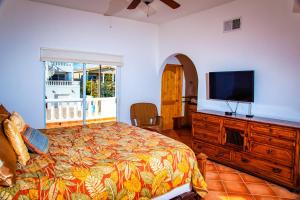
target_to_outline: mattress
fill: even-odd
[[[49,138],[50,145],[48,154],[43,156],[35,154],[31,154],[31,158],[25,167],[20,167],[17,171],[17,182],[15,186],[11,188],[0,187],[0,199],[95,199],[167,199],[192,189],[197,192],[200,196],[204,196],[207,192],[206,184],[198,168],[195,155],[191,149],[185,145],[179,142],[160,134],[135,127],[123,123],[111,122],[112,123],[95,124],[65,128],[42,130]]]

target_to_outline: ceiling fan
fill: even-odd
[[[148,6],[150,4],[155,0],[133,0],[127,8],[127,9],[131,10],[137,8],[138,5],[142,2]],[[173,0],[159,0],[164,3],[173,9],[176,9],[180,7],[180,4]]]

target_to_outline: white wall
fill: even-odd
[[[0,5],[0,102],[4,104],[10,111],[17,111],[21,113],[29,124],[38,128],[44,127],[44,109],[43,105],[44,91],[44,77],[43,64],[39,61],[40,51],[40,47],[44,47],[104,53],[120,55],[124,55],[124,68],[121,69],[121,85],[119,89],[120,97],[120,121],[129,122],[129,110],[132,103],[139,101],[149,101],[159,104],[159,88],[158,75],[156,72],[158,43],[158,27],[154,25],[117,18],[106,17],[96,14],[22,0],[4,0]]]
[[[30,125],[40,128],[44,126],[44,110],[43,106],[44,90],[44,77],[43,66],[39,59],[40,47],[58,48],[94,52],[123,55],[125,64],[121,71],[120,102],[120,121],[129,122],[129,107],[134,102],[142,101],[155,102],[159,107],[160,97],[161,67],[166,58],[176,53],[183,53],[191,58],[198,70],[199,82],[198,92],[199,96],[199,109],[206,108],[221,110],[228,110],[224,102],[206,100],[205,73],[212,71],[254,69],[256,74],[254,115],[265,116],[300,121],[300,93],[298,87],[300,83],[300,69],[299,65],[300,57],[300,14],[291,13],[292,0],[240,0],[164,24],[159,26],[117,18],[106,17],[96,14],[22,0],[0,0],[0,45],[0,103],[4,103],[10,111],[19,111]],[[242,16],[242,30],[223,34],[222,29],[223,21],[229,19]],[[246,113],[246,106],[240,106],[239,113]]]
[[[237,70],[255,70],[255,103],[253,107],[253,111],[255,115],[272,117],[276,118],[300,121],[300,52],[300,14],[296,14],[292,12],[293,0],[237,0],[231,3],[189,16],[161,25],[159,31],[159,61],[161,65],[168,56],[177,53],[181,53],[185,54],[191,58],[197,68],[199,79],[199,85],[198,90],[199,100],[198,109],[208,108],[223,111],[228,110],[225,103],[221,101],[206,100],[206,89],[205,74],[212,71]],[[242,30],[228,33],[223,33],[222,29],[224,20],[235,18],[236,17],[242,17]],[[240,106],[239,113],[247,113],[247,105]],[[162,71],[159,65],[157,69],[158,74]]]

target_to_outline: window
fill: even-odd
[[[45,65],[45,99],[46,121],[47,125],[53,123],[61,124],[66,123],[87,123],[93,120],[116,120],[116,72],[117,67],[121,67],[123,65],[122,56],[97,53],[45,48],[41,48],[41,61],[44,61]]]
[[[65,80],[66,79],[66,75],[65,74],[61,74],[57,73],[58,74],[55,74],[48,79],[51,80]]]
[[[112,66],[104,66],[91,64],[73,63],[62,63],[58,68],[58,64],[54,62],[49,61],[45,63],[45,99],[46,123],[47,127],[52,127],[64,125],[88,123],[93,122],[98,122],[116,120],[116,83],[115,81],[116,67]]]

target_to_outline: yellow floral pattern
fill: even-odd
[[[43,155],[31,154],[31,158],[26,166],[21,166],[17,171],[17,182],[15,186],[10,188],[0,187],[0,199],[26,200],[33,199],[48,200],[63,199],[74,200],[72,199],[90,200],[113,199],[117,200],[134,199],[150,199],[170,191],[176,187],[187,183],[191,183],[194,189],[200,196],[204,196],[207,192],[206,184],[197,166],[197,161],[193,152],[190,148],[181,143],[154,132],[148,131],[121,123],[111,122],[112,123],[95,124],[65,128],[51,129],[42,131],[49,137],[50,146],[48,155]]]

